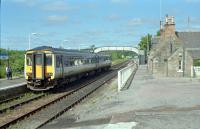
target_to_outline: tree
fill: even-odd
[[[148,34],[146,36],[141,37],[140,41],[139,46],[141,50],[147,50],[147,47],[149,48],[149,51],[151,47],[150,48],[151,38],[152,38],[152,35]],[[147,43],[149,46],[147,46]],[[149,44],[148,43],[149,43]]]
[[[140,49],[143,50],[144,50],[145,54],[145,63],[147,63],[147,56],[151,48],[151,41],[152,35],[148,34],[145,36],[141,37],[141,39],[139,45]]]
[[[90,46],[90,49],[93,53],[95,49],[96,48],[94,44]]]
[[[0,52],[3,53],[9,53],[9,65],[11,66],[12,70],[14,76],[19,75],[21,73],[23,73],[24,69],[24,57],[25,51],[12,50],[8,50],[0,48]],[[0,78],[6,77],[5,76],[5,68],[8,63],[8,61],[4,59],[0,59]]]
[[[156,34],[156,36],[160,36],[161,34],[159,29]]]

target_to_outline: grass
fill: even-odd
[[[34,93],[26,93],[26,94],[22,96],[19,98],[17,98],[13,100],[6,103],[4,103],[0,104],[0,109],[2,109],[10,106],[11,105],[16,103],[25,101],[37,96],[41,95],[40,94]],[[43,94],[42,92],[41,94]]]
[[[112,65],[115,65],[123,62],[129,60],[125,58],[122,59],[120,59],[112,60]]]

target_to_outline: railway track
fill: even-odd
[[[0,113],[3,113],[7,111],[7,110],[11,110],[17,108],[19,106],[21,106],[32,101],[39,99],[45,96],[47,94],[42,93],[38,94],[32,95],[30,97],[26,97],[26,95],[21,95],[11,99],[12,100],[6,101],[0,105]]]
[[[14,123],[15,125],[11,126],[14,128],[20,124],[15,124],[17,122],[23,119],[23,124],[28,124],[23,126],[28,128],[29,122],[27,121],[33,121],[35,122],[34,127],[30,127],[33,128],[38,128],[42,126],[61,115],[63,113],[78,103],[86,97],[92,93],[102,85],[117,75],[117,74],[116,70],[122,67],[127,63],[124,63],[116,65],[111,68],[115,70],[111,71],[105,75],[101,75],[95,78],[83,83],[80,85],[72,88],[70,91],[57,94],[56,94],[50,99],[45,99],[42,104],[41,102],[39,105],[36,105],[28,110],[27,110],[22,113],[20,113],[16,116],[11,117],[6,119],[0,123],[0,128],[7,128]],[[31,116],[31,117],[28,116],[32,115]]]
[[[2,100],[0,101],[0,105],[6,103],[7,103],[14,100],[19,98],[23,96],[24,95],[18,95],[4,100]]]

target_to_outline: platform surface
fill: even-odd
[[[186,78],[161,78],[155,77],[149,73],[148,73],[145,65],[141,65],[136,73],[134,78],[129,89],[117,93],[117,79],[115,79],[110,83],[108,83],[103,87],[99,89],[93,94],[76,106],[62,115],[62,116],[41,128],[44,129],[49,129],[60,128],[65,129],[69,128],[78,129],[103,129],[101,128],[108,129],[196,129],[200,127],[200,80],[196,79]]]
[[[25,78],[22,77],[18,78],[20,77],[15,77],[11,80],[4,79],[0,79],[0,91],[2,89],[9,88],[15,86],[23,85],[26,84],[25,80],[26,82]]]

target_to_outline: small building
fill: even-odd
[[[160,23],[160,36],[156,36],[152,38],[152,48],[148,57],[148,70],[154,74],[160,76],[181,77],[200,77],[200,66],[196,66],[196,62],[200,61],[200,32],[176,32],[175,30],[175,26],[174,17],[172,16],[166,16],[165,20],[164,29]]]
[[[2,53],[0,53],[0,59],[4,60],[8,59],[8,54]]]

